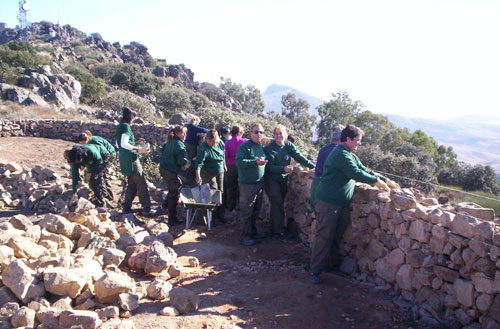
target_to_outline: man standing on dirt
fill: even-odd
[[[106,190],[107,186],[104,182],[107,180],[106,173],[106,169],[104,164],[109,155],[105,148],[100,145],[92,144],[88,144],[86,145],[75,145],[72,149],[65,153],[68,161],[71,165],[72,179],[72,185],[73,193],[76,193],[79,179],[79,170],[81,166],[85,167],[90,176],[89,184],[94,194],[94,204],[98,207],[104,207],[105,205],[104,196],[109,194],[111,192]]]
[[[371,184],[380,185],[388,189],[384,182],[386,178],[364,167],[358,157],[353,153],[361,143],[364,132],[359,128],[349,123],[342,131],[340,139],[341,143],[333,149],[324,163],[323,172],[316,191],[315,209],[318,225],[314,235],[310,264],[311,272],[311,282],[315,284],[320,283],[320,275],[330,254],[333,253],[333,258],[338,260],[336,265],[340,265],[340,243],[345,230],[348,226],[350,203],[354,194],[355,181]]]
[[[246,246],[251,246],[255,244],[257,239],[262,239],[266,235],[257,233],[256,222],[260,212],[262,204],[263,192],[263,185],[265,170],[265,166],[267,162],[262,142],[264,130],[261,124],[255,123],[250,130],[250,140],[243,143],[238,147],[236,155],[236,165],[238,169],[238,177],[240,196],[240,213],[243,220],[242,244]]]

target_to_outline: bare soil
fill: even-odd
[[[426,328],[426,326],[412,320],[409,304],[373,286],[356,280],[325,273],[322,285],[309,284],[309,274],[305,269],[308,263],[309,249],[299,241],[284,241],[274,238],[267,238],[254,247],[244,247],[239,244],[239,238],[241,222],[236,218],[228,223],[215,225],[209,232],[201,221],[195,222],[192,229],[186,230],[180,226],[170,227],[175,237],[174,248],[182,265],[188,265],[187,258],[195,255],[200,261],[200,267],[186,267],[181,276],[170,281],[175,287],[182,286],[198,293],[201,301],[199,310],[191,314],[174,317],[161,316],[158,312],[169,303],[142,299],[141,306],[130,316],[137,328],[220,328],[225,325],[235,325],[245,328],[377,328]],[[0,138],[0,159],[15,161],[26,167],[32,167],[37,164],[49,167],[66,176],[69,181],[62,157],[62,151],[73,144],[66,141],[25,137],[13,138]],[[257,224],[265,232],[266,222],[262,221]],[[138,275],[138,280],[151,280],[151,277]],[[0,216],[11,216],[4,212]]]

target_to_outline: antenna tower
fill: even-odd
[[[27,12],[29,9],[29,5],[27,0],[18,0],[19,8],[18,20],[20,31],[21,29],[21,38],[23,41],[26,37],[26,33],[25,29],[26,29],[28,24],[27,21]]]

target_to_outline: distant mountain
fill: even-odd
[[[281,97],[286,94],[291,93],[295,94],[297,99],[302,99],[308,102],[310,106],[309,110],[309,114],[317,115],[316,107],[320,105],[326,101],[310,95],[291,87],[275,84],[271,84],[265,91],[262,95],[263,100],[265,104],[265,111],[267,112],[274,111],[280,114],[282,109],[281,101]]]
[[[452,146],[459,160],[474,164],[490,165],[497,172],[500,179],[500,117],[492,117],[486,116],[470,115],[444,120],[416,118],[391,114],[386,114],[391,122],[400,127],[405,127],[413,131],[420,129],[428,135],[433,137],[438,143],[448,146]]]

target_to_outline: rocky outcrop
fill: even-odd
[[[15,86],[6,84],[0,84],[0,93],[3,98],[22,105],[30,105],[35,104],[44,107],[48,107],[48,102],[53,103],[59,108],[67,109],[72,108],[76,109],[79,104],[79,98],[81,94],[81,83],[69,74],[53,74],[49,66],[39,66],[36,71],[30,70],[26,70],[24,75],[19,78],[19,86]]]

